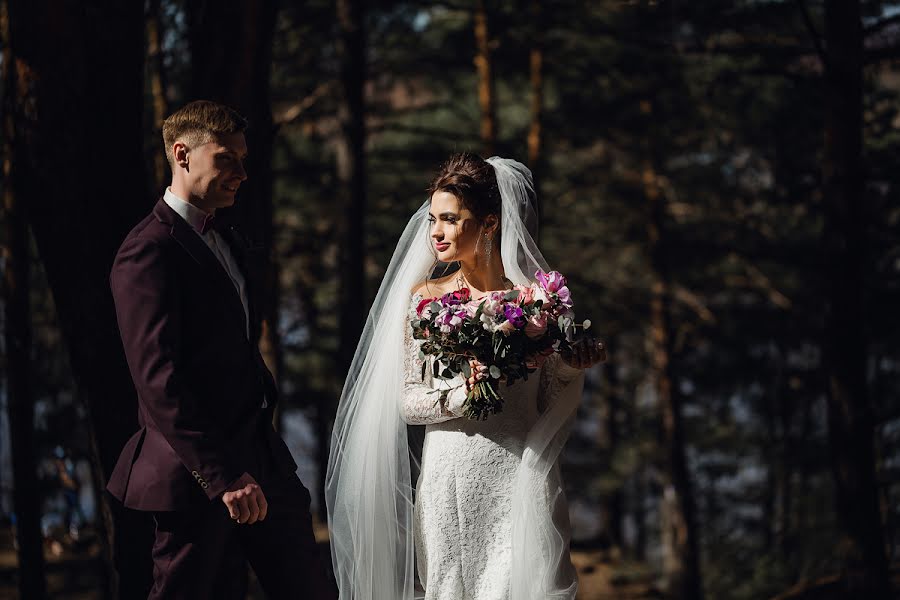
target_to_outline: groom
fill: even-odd
[[[171,184],[149,215],[130,232],[117,253],[110,279],[124,351],[138,395],[140,429],[127,443],[109,480],[108,491],[128,508],[152,512],[157,527],[152,550],[154,581],[150,599],[244,599],[248,560],[268,598],[334,599],[337,595],[319,560],[309,509],[310,495],[295,474],[296,464],[271,422],[279,394],[256,346],[256,304],[246,248],[234,231],[218,223],[215,210],[233,205],[238,188],[247,177],[243,164],[247,153],[244,118],[226,106],[198,100],[173,113],[163,124],[163,139],[172,174]]]

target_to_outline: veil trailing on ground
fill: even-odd
[[[400,411],[403,382],[403,353],[411,290],[428,278],[435,260],[428,222],[429,200],[414,213],[402,233],[368,316],[343,389],[333,429],[325,486],[333,565],[342,600],[411,600],[414,596],[413,494],[407,428]],[[511,599],[574,598],[576,583],[568,564],[568,539],[558,516],[550,509],[564,497],[555,480],[548,477],[566,440],[567,426],[581,397],[581,384],[567,386],[528,433],[513,495]],[[516,284],[530,284],[536,270],[549,270],[533,238],[537,224],[531,171],[515,160],[493,157],[487,160],[495,170],[502,202],[500,221],[500,249],[506,277]]]

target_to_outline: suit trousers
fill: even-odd
[[[336,587],[327,577],[312,530],[309,493],[295,474],[287,474],[274,468],[270,451],[261,436],[255,452],[256,470],[250,472],[260,485],[268,504],[267,519],[250,525],[237,523],[230,518],[227,508],[218,498],[187,510],[154,513],[156,533],[152,552],[154,583],[149,600],[187,599],[244,600],[247,592],[247,561],[251,565],[267,597],[274,600],[291,599],[333,600],[337,598]]]

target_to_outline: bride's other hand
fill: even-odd
[[[471,369],[471,375],[465,382],[467,391],[471,391],[477,382],[487,379],[489,376],[488,367],[479,362],[477,359],[469,359],[469,365]]]
[[[592,337],[585,337],[573,343],[571,352],[562,352],[561,357],[570,367],[581,369],[587,369],[598,363],[606,361],[608,357],[605,345],[602,341]]]

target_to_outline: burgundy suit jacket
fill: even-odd
[[[130,508],[149,511],[179,510],[220,497],[227,486],[254,465],[254,451],[267,447],[279,469],[293,474],[297,468],[285,444],[271,425],[271,415],[277,400],[277,389],[256,345],[247,339],[245,310],[230,277],[200,236],[161,199],[152,212],[129,233],[116,255],[110,278],[121,338],[138,397],[140,428],[125,445],[108,483],[108,491]],[[247,281],[252,324],[256,306],[249,249],[232,230],[222,232]],[[261,408],[264,396],[269,406]]]

